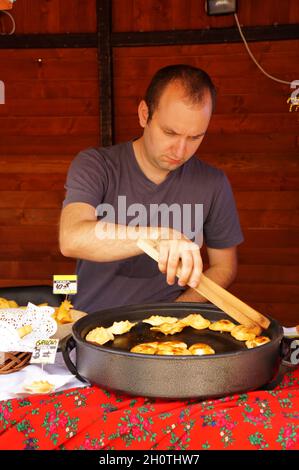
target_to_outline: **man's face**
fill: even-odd
[[[143,139],[144,156],[152,169],[167,173],[179,167],[192,157],[201,143],[209,123],[212,111],[212,105],[211,98],[208,92],[201,103],[193,104],[186,98],[180,85],[176,84],[170,84],[165,89],[160,99],[159,104],[154,112],[151,121],[145,120]],[[144,107],[147,109],[145,102]]]

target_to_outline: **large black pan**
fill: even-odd
[[[200,313],[206,318],[213,321],[229,317],[211,304],[187,303],[172,303],[168,304],[136,305],[103,310],[80,319],[73,325],[73,338],[67,339],[62,347],[66,364],[73,373],[105,388],[113,389],[135,395],[168,398],[177,398],[181,399],[195,397],[201,398],[216,397],[252,390],[266,385],[276,374],[282,361],[281,350],[283,331],[278,322],[272,319],[268,330],[262,333],[272,338],[270,342],[253,349],[247,349],[244,343],[236,340],[228,333],[214,332],[208,329],[198,331],[189,327],[174,336],[166,336],[159,332],[153,333],[148,325],[140,323],[124,335],[116,336],[114,341],[99,347],[85,341],[86,334],[92,329],[98,326],[110,327],[113,322],[122,320],[139,321],[152,315],[159,315],[183,317],[191,313]],[[129,351],[131,347],[139,343],[151,341],[166,341],[173,339],[184,340],[189,345],[198,342],[207,343],[215,349],[216,355],[198,356],[164,356],[136,354]],[[69,352],[76,345],[76,366],[70,361]]]

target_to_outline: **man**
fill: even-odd
[[[195,286],[199,283],[202,266],[198,237],[201,231],[207,248],[209,267],[204,274],[225,288],[235,279],[237,264],[236,247],[243,239],[233,197],[229,183],[223,172],[200,161],[194,155],[203,139],[208,127],[215,101],[215,88],[210,78],[204,71],[188,65],[180,64],[162,68],[154,76],[138,109],[139,121],[144,133],[139,139],[106,148],[90,149],[80,153],[72,163],[68,175],[64,205],[61,216],[60,231],[60,245],[63,255],[77,258],[78,293],[73,299],[75,308],[89,312],[118,305],[173,301],[205,301],[197,293],[186,285]],[[182,209],[184,217],[186,208],[202,206],[202,227],[193,212],[187,213],[193,234],[186,234],[177,223],[177,213],[166,223],[153,216],[152,207],[155,217],[162,206],[168,208]],[[142,237],[159,238],[159,265],[140,251],[136,243],[136,234],[142,228]],[[145,209],[145,218],[142,227],[136,227],[133,216],[137,205]],[[177,284],[175,275],[180,262],[181,274]]]

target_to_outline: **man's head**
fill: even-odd
[[[192,66],[179,64],[160,69],[153,78],[147,90],[146,95],[139,105],[138,112],[140,125],[144,128],[142,141],[143,149],[143,162],[148,168],[148,172],[152,167],[152,173],[162,177],[170,171],[175,169],[183,164],[193,156],[202,141],[208,126],[214,105],[216,93],[215,88],[209,76],[203,71]]]
[[[190,103],[197,104],[201,102],[206,94],[209,93],[211,97],[212,105],[212,111],[214,111],[216,99],[216,89],[211,79],[207,73],[201,69],[185,64],[177,64],[164,67],[157,71],[153,77],[147,89],[144,100],[148,107],[148,120],[151,120],[154,112],[158,107],[161,96],[168,85],[172,83],[176,83],[181,86],[184,91],[186,99],[190,101]]]

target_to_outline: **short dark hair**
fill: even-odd
[[[148,120],[151,119],[155,110],[158,106],[162,94],[167,85],[172,82],[177,82],[182,85],[186,92],[186,96],[194,103],[198,103],[202,101],[206,92],[209,91],[212,99],[212,109],[215,109],[216,93],[216,89],[209,75],[204,70],[185,64],[177,64],[175,65],[169,65],[158,70],[153,77],[148,87],[144,98],[149,110]]]

